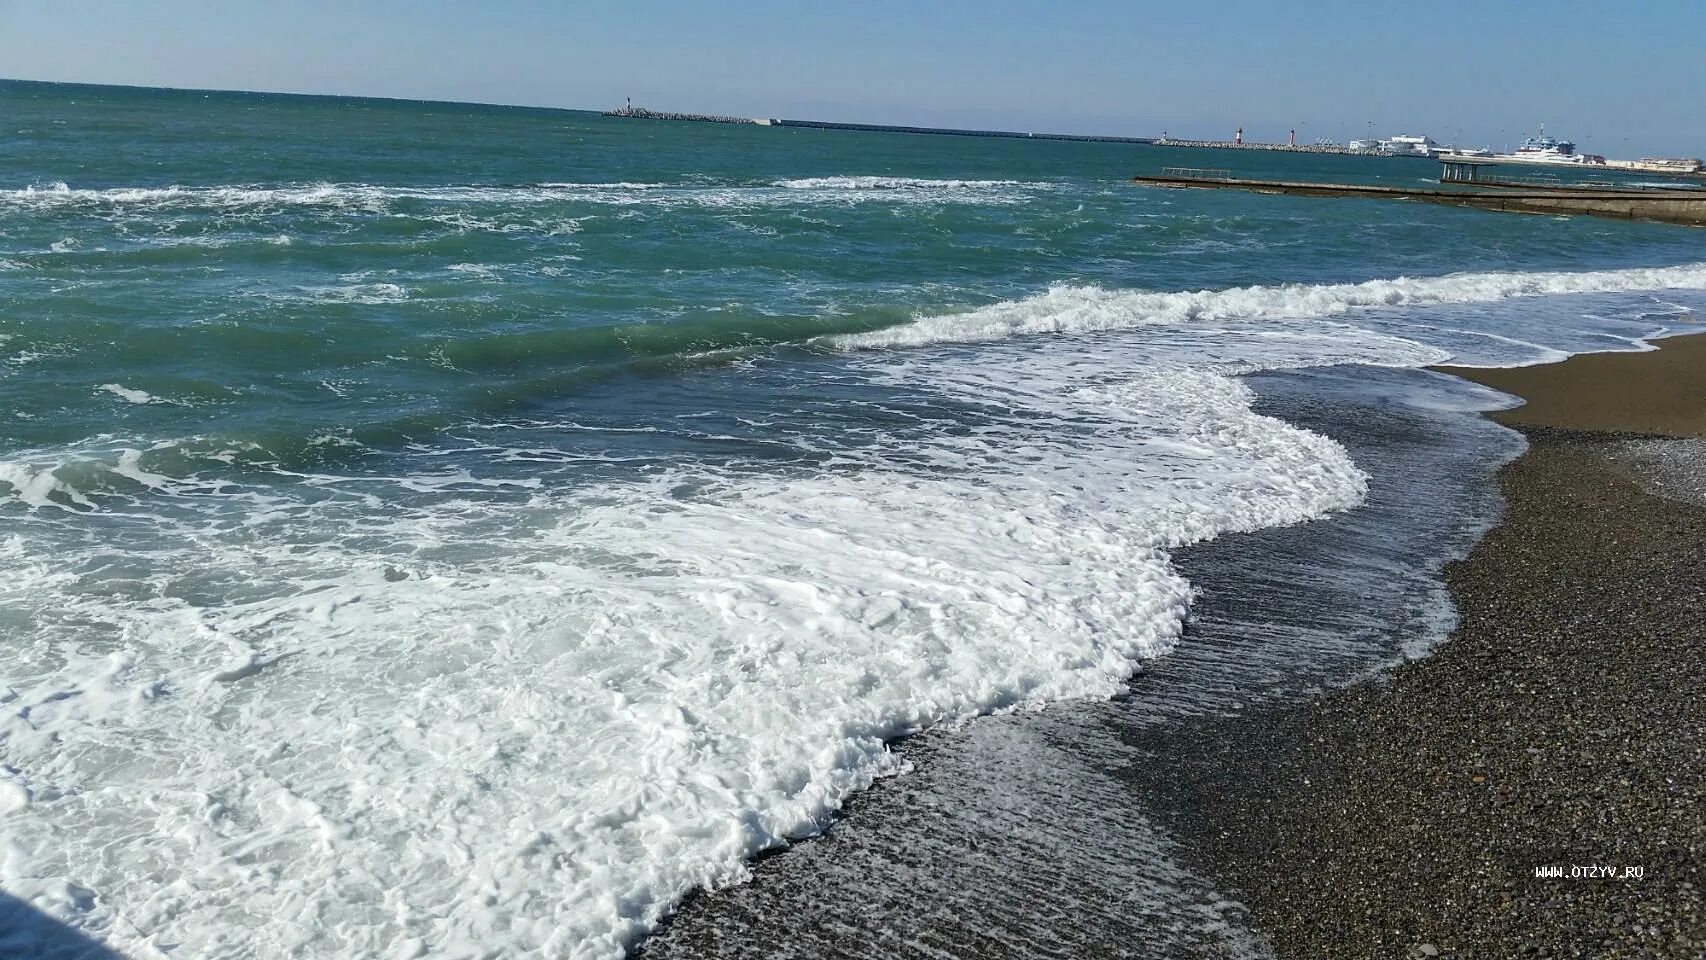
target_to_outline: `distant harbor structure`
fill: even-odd
[[[1612,160],[1596,155],[1575,153],[1575,144],[1546,137],[1543,124],[1540,137],[1527,139],[1514,154],[1496,154],[1491,150],[1442,145],[1425,135],[1402,134],[1381,138],[1370,136],[1341,143],[1322,137],[1301,145],[1293,128],[1283,144],[1246,140],[1242,126],[1236,129],[1232,140],[1172,138],[1165,130],[1158,138],[951,128],[792,119],[756,118],[652,110],[635,106],[629,97],[623,106],[602,112],[604,116],[615,118],[694,122],[853,131],[1149,145],[1169,147],[1418,158],[1494,159],[1527,164],[1586,165],[1679,177],[1706,177],[1706,164],[1697,158],[1644,158],[1637,160]]]
[[[1554,215],[1583,215],[1664,222],[1706,227],[1706,190],[1681,186],[1657,187],[1633,183],[1568,184],[1516,179],[1501,175],[1498,162],[1477,158],[1442,156],[1442,169],[1437,188],[1238,178],[1226,170],[1165,167],[1157,175],[1134,176],[1131,182],[1154,187],[1245,190],[1259,193],[1322,197],[1363,198],[1415,201],[1519,213]]]
[[[1244,131],[1240,126],[1231,141],[1171,138],[1164,132],[1160,138],[1154,141],[1156,145],[1197,148],[1378,156],[1383,157],[1434,157],[1445,149],[1426,136],[1400,135],[1382,139],[1373,138],[1355,139],[1344,145],[1328,138],[1319,138],[1309,144],[1298,144],[1296,129],[1290,130],[1285,143],[1271,143],[1245,140]]]
[[[627,98],[624,107],[603,111],[602,115],[609,117],[639,119],[686,121],[731,124],[756,125],[770,125],[772,121],[764,119],[727,116],[655,111],[642,107],[634,107],[631,98]]]
[[[667,120],[832,130],[1023,139],[1136,144],[1150,144],[1157,142],[1152,138],[967,129],[770,118],[751,118],[658,111],[634,106],[630,97],[623,107],[601,112],[603,116],[630,119]]]
[[[1244,140],[1240,128],[1232,141],[1173,138],[1166,134],[1149,142],[1159,146],[1210,149],[1226,149],[1325,154],[1358,154],[1367,152],[1357,148],[1355,142],[1347,147],[1324,137],[1310,144],[1297,144],[1294,131],[1286,143],[1270,143]]]
[[[1637,160],[1612,160],[1600,155],[1578,152],[1574,142],[1556,139],[1545,134],[1545,125],[1541,123],[1539,136],[1526,138],[1513,153],[1497,154],[1490,151],[1466,152],[1450,151],[1441,156],[1454,159],[1473,158],[1520,164],[1562,167],[1594,167],[1677,176],[1699,175],[1706,166],[1700,158],[1644,158]]]
[[[1607,166],[1614,168],[1649,173],[1696,176],[1706,173],[1706,162],[1699,158],[1642,158],[1637,160],[1607,160]]]
[[[1426,135],[1398,135],[1379,142],[1382,155],[1393,156],[1406,156],[1430,158],[1436,155],[1442,148]]]

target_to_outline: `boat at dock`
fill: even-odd
[[[1385,156],[1401,156],[1429,158],[1434,156],[1442,149],[1427,136],[1400,135],[1378,141],[1378,151]]]
[[[1636,160],[1607,159],[1603,156],[1578,152],[1573,142],[1556,139],[1546,135],[1543,125],[1539,136],[1527,138],[1516,151],[1509,153],[1451,148],[1437,154],[1441,160],[1483,160],[1497,163],[1615,170],[1678,177],[1700,177],[1706,170],[1706,163],[1699,158],[1665,158],[1647,157]]]
[[[1425,135],[1396,135],[1391,137],[1379,138],[1370,137],[1352,140],[1348,145],[1351,152],[1388,157],[1409,157],[1430,158],[1448,150]]]
[[[1525,138],[1517,150],[1511,153],[1493,153],[1484,157],[1498,162],[1563,166],[1606,166],[1607,162],[1604,156],[1577,152],[1575,142],[1557,139],[1547,135],[1542,123],[1539,136]],[[1465,153],[1445,153],[1442,158],[1454,156],[1469,156]]]

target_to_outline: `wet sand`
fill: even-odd
[[[1686,437],[1706,435],[1706,336],[1685,336],[1656,341],[1661,348],[1655,352],[1586,354],[1574,357],[1562,364],[1496,369],[1445,367],[1435,368],[1526,399],[1525,405],[1493,414],[1493,419],[1512,427],[1548,426],[1583,430]]]
[[[1653,474],[1655,461],[1682,476],[1706,469],[1698,441],[1630,438],[1702,435],[1706,421],[1706,336],[1664,341],[1654,353],[1581,356],[1557,365],[1510,370],[1449,371],[1529,398],[1529,405],[1496,415],[1527,434],[1532,447],[1498,475],[1509,508],[1503,522],[1445,574],[1462,619],[1448,642],[1371,682],[1191,734],[1176,778],[1160,781],[1193,867],[1251,908],[1251,923],[1279,958],[1512,957],[1699,957],[1706,954],[1706,805],[1706,505]]]

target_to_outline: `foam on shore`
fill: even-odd
[[[241,942],[247,955],[557,955],[617,957],[692,888],[739,880],[754,852],[817,830],[850,793],[897,768],[887,740],[935,724],[1067,697],[1108,697],[1138,663],[1175,643],[1192,591],[1167,560],[1171,548],[1220,533],[1301,521],[1360,501],[1365,479],[1334,442],[1250,412],[1251,393],[1234,379],[1180,368],[1106,380],[1098,355],[980,357],[918,357],[868,374],[992,411],[977,433],[879,442],[831,470],[781,477],[683,464],[641,480],[581,490],[480,491],[467,476],[419,501],[352,478],[305,478],[305,485],[191,490],[122,458],[110,464],[135,487],[39,465],[14,493],[46,506],[52,484],[70,485],[76,506],[135,526],[134,547],[45,548],[61,510],[41,510],[0,540],[9,570],[0,606],[24,615],[4,727],[13,818],[0,883],[142,957],[168,940],[202,956]],[[176,497],[201,497],[197,511],[173,510]]]

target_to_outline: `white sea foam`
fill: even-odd
[[[446,267],[447,271],[482,280],[498,280],[497,271],[490,265],[475,263],[464,262],[452,264]]]
[[[169,944],[194,956],[617,956],[691,888],[740,879],[753,852],[816,830],[849,794],[897,767],[886,740],[935,723],[1061,698],[1113,694],[1135,664],[1175,643],[1191,592],[1167,560],[1172,547],[1223,532],[1302,520],[1359,502],[1365,479],[1335,443],[1251,412],[1249,391],[1235,380],[1180,368],[1109,382],[1097,358],[1017,352],[970,361],[941,356],[870,365],[867,375],[1005,413],[977,433],[883,440],[835,470],[763,476],[688,464],[592,489],[483,492],[466,472],[397,478],[303,477],[307,485],[233,490],[184,516],[158,506],[196,492],[153,470],[138,447],[102,463],[0,463],[0,488],[43,511],[0,541],[0,608],[23,613],[31,635],[9,649],[6,675],[17,696],[1,723],[13,806],[0,884],[140,957]],[[92,541],[73,556],[44,549],[45,524],[66,505],[128,513],[153,532],[124,552]]]
[[[206,210],[259,213],[292,208],[393,212],[402,204],[461,205],[528,205],[573,203],[610,206],[692,206],[740,208],[876,202],[901,203],[1014,203],[1053,185],[1039,182],[871,177],[829,177],[786,180],[764,184],[640,183],[548,183],[512,186],[398,186],[340,183],[335,184],[183,186],[75,189],[61,183],[48,188],[0,189],[0,206],[40,210],[71,208],[159,211],[164,210]]]
[[[908,190],[957,190],[961,191],[996,190],[1015,188],[1042,188],[1048,186],[1044,183],[1009,180],[926,179],[905,177],[873,176],[835,176],[778,180],[775,185],[793,190],[854,190],[859,191],[880,190],[885,191]]]
[[[680,184],[649,182],[634,182],[621,181],[617,182],[546,182],[539,184],[540,187],[558,190],[665,190],[679,188]]]
[[[907,325],[828,338],[836,346],[855,349],[990,341],[1015,336],[1049,333],[1078,333],[1219,320],[1288,320],[1338,317],[1368,308],[1445,304],[1487,303],[1517,298],[1572,294],[1706,289],[1706,263],[1673,267],[1573,272],[1464,273],[1438,277],[1385,279],[1346,284],[1260,286],[1188,292],[1153,292],[1060,285],[1030,298],[1002,302],[969,312],[921,317]]]
[[[0,494],[6,494],[29,506],[37,508],[63,507],[67,504],[92,509],[94,505],[75,487],[59,480],[54,471],[57,464],[41,466],[18,460],[0,460]]]
[[[99,389],[112,394],[130,403],[137,404],[147,404],[160,402],[157,398],[143,390],[128,388],[116,383],[102,384]]]
[[[222,480],[167,476],[143,467],[143,457],[162,451],[183,452],[177,442],[169,441],[143,446],[129,446],[102,435],[71,451],[22,451],[7,459],[0,459],[0,507],[12,499],[39,510],[101,512],[105,501],[137,494],[139,489],[176,496],[185,496],[225,492],[230,486]],[[230,449],[199,450],[196,455],[210,461],[230,462],[238,451]]]
[[[8,368],[21,368],[44,358],[48,355],[42,351],[32,350],[23,350],[9,357],[0,360],[0,364]]]
[[[299,288],[306,299],[323,302],[370,304],[401,303],[409,298],[408,289],[399,284],[388,282],[356,283],[327,286],[314,286]]]

